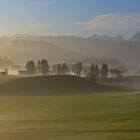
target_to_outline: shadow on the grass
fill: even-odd
[[[0,84],[0,94],[3,95],[27,95],[31,96],[36,95],[34,96],[47,95],[59,95],[78,94],[91,93],[110,92],[119,92],[130,91],[130,89],[126,88],[126,87],[114,85],[104,84],[97,84],[93,81],[85,79],[86,78],[81,78],[73,76],[64,76],[60,75],[62,76],[47,76],[29,77],[25,77],[13,78],[13,80],[10,80],[6,82]]]

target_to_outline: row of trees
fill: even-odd
[[[96,79],[102,78],[103,79],[107,79],[109,74],[109,69],[107,65],[108,64],[103,64],[101,68],[101,69],[97,66],[99,65],[96,65],[92,64],[90,68],[90,69],[87,74],[87,78]]]
[[[109,77],[112,79],[121,79],[123,75],[123,71],[120,70],[116,68],[114,69],[110,69],[110,71],[107,64],[103,64],[101,68],[101,69],[97,66],[99,65],[96,65],[92,64],[90,68],[90,72],[88,74],[89,79],[90,78],[97,79],[101,78],[102,79],[107,79]]]
[[[101,68],[97,65],[92,64],[90,67],[87,67],[83,66],[81,62],[76,63],[71,65],[69,65],[65,63],[55,65],[51,67],[51,71],[55,72],[55,74],[60,75],[73,75],[81,77],[79,76],[84,76],[88,78],[89,79],[108,79],[106,78],[111,77],[113,79],[120,79],[122,76],[123,72],[121,70],[114,68],[116,69],[109,69],[107,64],[102,64]],[[50,73],[50,68],[47,60],[45,59],[41,59],[43,60],[39,60],[35,66],[35,64],[33,60],[27,62],[26,67],[28,74],[30,74],[49,75]]]
[[[41,59],[43,60],[39,60],[37,63],[37,64],[36,66],[33,60],[29,61],[26,63],[26,67],[28,74],[34,75],[37,74],[42,75],[40,74],[44,75],[48,75],[49,73],[49,68],[48,61],[46,59]]]

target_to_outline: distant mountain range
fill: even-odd
[[[130,40],[130,41],[139,42],[140,42],[140,31],[136,33]]]
[[[100,40],[105,41],[109,41],[120,42],[127,41],[140,42],[140,31],[135,34],[129,39],[128,40],[124,38],[124,37],[120,35],[112,36],[104,34],[102,35],[94,34],[88,37],[88,39]],[[15,39],[19,39],[32,40],[47,40],[45,39],[49,37],[45,36],[39,36],[35,35],[21,34],[17,34],[13,36]],[[65,36],[56,36],[59,37],[67,37]]]
[[[118,41],[116,42],[125,41],[127,40],[122,36],[120,35],[115,36],[103,35],[99,35],[95,34],[88,37],[88,38],[96,40],[112,41]],[[140,42],[140,31],[138,32],[134,35],[128,40],[126,41]]]
[[[125,39],[120,35],[114,36],[114,37],[107,35],[100,35],[102,36],[95,34],[89,37],[91,39],[98,40],[111,41],[125,41]]]

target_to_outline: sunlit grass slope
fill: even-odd
[[[56,76],[34,77],[6,77],[0,77],[0,140],[86,140],[84,139],[91,140],[140,140],[140,95],[138,91],[132,94],[129,89],[127,91],[126,87],[128,87],[128,82],[112,82],[95,83],[82,78],[78,78],[73,76]]]
[[[109,94],[88,94],[65,96],[37,96],[15,97],[0,97],[0,139],[3,140],[87,140],[136,140],[140,140],[140,94]]]

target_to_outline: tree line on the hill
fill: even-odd
[[[49,65],[47,60],[45,59],[41,59],[43,60],[39,60],[35,65],[35,62],[32,60],[27,62],[25,68],[26,66],[27,71],[23,74],[34,75],[48,75],[52,74],[61,75],[74,75],[80,77],[85,77],[89,79],[95,79],[93,80],[100,79],[106,79],[110,78],[115,79],[121,79],[123,75],[123,72],[120,70],[116,68],[112,69],[112,67],[110,70],[107,64],[102,64],[102,66],[100,67],[97,65],[92,64],[92,65],[88,67],[83,65],[82,62],[80,62],[73,64],[70,65],[65,63],[57,64],[53,66],[51,66]]]

